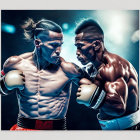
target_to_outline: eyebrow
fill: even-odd
[[[62,40],[64,38],[62,37],[54,37],[53,39],[53,37],[49,39],[54,40]]]
[[[101,38],[96,38],[90,39],[86,38],[82,38],[82,39],[82,41],[86,41],[90,43],[92,43],[92,42],[97,40],[101,40]],[[77,37],[76,36],[75,41],[76,41],[81,39],[81,38]]]
[[[63,41],[61,42],[54,41],[47,44],[61,44],[61,46],[64,42]]]
[[[91,43],[97,39],[83,39],[83,41],[85,41],[89,43]]]

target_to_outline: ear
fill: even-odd
[[[98,51],[101,47],[101,42],[98,40],[97,40],[93,42],[93,46],[95,51]]]

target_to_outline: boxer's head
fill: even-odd
[[[34,40],[35,48],[36,46],[36,51],[39,51],[40,55],[47,61],[54,64],[58,62],[60,55],[62,42],[63,40],[63,36],[61,27],[55,23],[49,20],[45,20],[45,19],[38,21],[40,22],[34,23],[32,19],[29,19],[24,26],[24,35],[25,35],[27,39],[32,39]]]
[[[101,28],[98,23],[91,19],[89,19],[81,22],[77,27],[75,31],[76,36],[75,39],[75,45],[77,46],[77,50],[76,54],[79,61],[84,65],[85,65],[90,62],[95,63],[101,57],[101,53],[104,48],[103,42],[104,36],[103,30]]]

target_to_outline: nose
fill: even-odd
[[[59,56],[61,51],[61,47],[57,47],[56,52],[57,56]]]

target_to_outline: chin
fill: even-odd
[[[53,60],[53,64],[57,64],[55,65],[59,64],[60,60],[59,58],[58,60],[54,61]]]
[[[87,65],[89,63],[87,62],[81,62],[82,65]]]
[[[56,58],[58,59],[51,59],[50,63],[55,64],[57,64],[60,60],[60,58]]]

